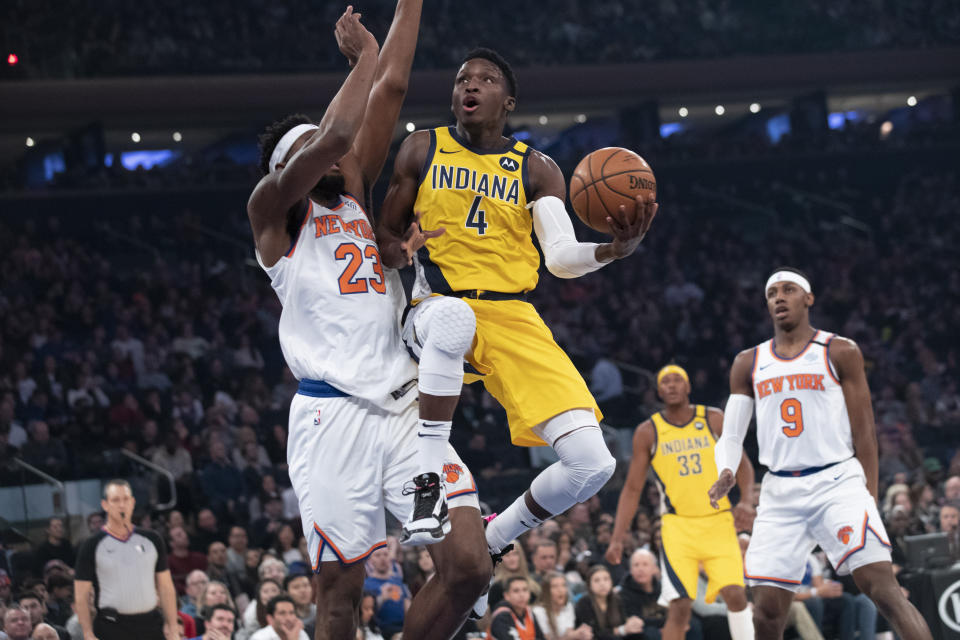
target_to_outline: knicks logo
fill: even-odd
[[[446,484],[454,484],[457,482],[464,472],[463,468],[460,465],[451,463],[445,463],[442,470]]]
[[[845,545],[849,543],[851,535],[855,530],[850,526],[844,526],[839,530],[837,534],[837,538]]]

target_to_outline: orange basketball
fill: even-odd
[[[573,209],[585,224],[598,231],[611,233],[606,218],[621,205],[625,205],[628,217],[634,214],[633,201],[638,194],[645,198],[650,194],[656,195],[656,180],[648,163],[637,154],[625,148],[608,147],[594,151],[583,158],[577,166],[571,179],[569,196]]]

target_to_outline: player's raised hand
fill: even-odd
[[[617,259],[631,255],[639,245],[650,228],[658,210],[658,204],[651,193],[645,200],[643,196],[636,196],[633,206],[634,208],[633,215],[628,215],[627,209],[624,205],[620,205],[619,210],[611,213],[607,220],[614,238],[610,245],[613,257]]]
[[[379,48],[375,38],[360,22],[361,13],[354,13],[352,5],[347,7],[344,13],[338,20],[335,26],[335,36],[340,50],[348,60],[351,67],[355,65],[361,54],[365,50],[377,52]]]
[[[445,229],[441,227],[435,230],[424,230],[420,225],[420,212],[415,212],[413,221],[408,228],[404,235],[400,247],[404,251],[408,265],[412,264],[412,259],[419,249],[425,245],[428,239],[437,237],[445,233]]]
[[[724,469],[721,473],[718,479],[711,487],[708,492],[711,506],[715,509],[719,509],[719,500],[726,496],[735,484],[735,477],[730,469]]]

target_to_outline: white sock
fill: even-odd
[[[755,635],[751,607],[748,605],[744,610],[737,612],[728,611],[728,624],[732,640],[754,640]]]
[[[490,553],[499,553],[502,549],[513,541],[521,534],[540,525],[543,521],[533,515],[526,505],[525,496],[521,495],[517,500],[488,524],[486,531],[486,539]]]
[[[452,421],[438,421],[419,419],[418,424],[418,450],[417,454],[418,468],[417,474],[430,473],[436,473],[443,479],[442,468],[448,452],[448,442],[452,426]]]

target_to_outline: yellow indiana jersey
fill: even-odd
[[[686,516],[705,516],[718,513],[709,503],[708,491],[718,478],[714,455],[715,438],[708,424],[705,405],[696,405],[693,419],[686,424],[676,425],[668,422],[659,411],[651,417],[656,433],[656,442],[651,461],[651,465],[661,490],[663,512]],[[719,501],[721,511],[730,509],[729,500],[725,497]]]
[[[445,234],[428,240],[417,256],[415,268],[417,276],[412,297],[418,299],[428,295],[470,290],[516,293],[532,290],[537,284],[540,259],[532,240],[532,212],[527,208],[526,185],[530,150],[528,146],[511,138],[503,148],[496,150],[479,150],[469,145],[452,126],[430,130],[430,145],[414,207],[421,215],[420,222],[424,229],[445,228]]]

